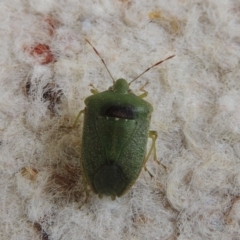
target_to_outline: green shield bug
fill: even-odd
[[[88,185],[100,198],[104,195],[110,196],[113,200],[117,197],[122,196],[136,181],[143,167],[147,170],[145,165],[152,151],[154,151],[154,160],[157,161],[155,145],[157,134],[155,131],[149,131],[150,120],[153,109],[152,105],[143,99],[147,94],[146,90],[141,89],[144,93],[138,96],[130,91],[129,85],[152,68],[175,56],[173,55],[155,64],[128,83],[126,80],[121,78],[115,81],[105,63],[98,52],[87,39],[85,39],[91,46],[96,53],[100,58],[107,70],[113,81],[113,86],[104,92],[99,92],[95,89],[91,90],[93,94],[85,99],[85,109],[80,111],[74,124],[75,127],[81,114],[84,113],[83,133],[81,151],[81,165],[85,190],[86,188],[87,199],[89,194],[87,188]],[[152,138],[152,144],[147,155],[146,150],[148,137]]]

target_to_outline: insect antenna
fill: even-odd
[[[129,83],[129,87],[130,85],[131,84],[135,81],[145,73],[156,66],[157,66],[165,61],[170,59],[174,57],[176,55],[174,55],[167,57],[167,58],[156,63],[150,67],[146,69],[146,70],[136,77],[131,81]]]
[[[115,82],[115,81],[107,66],[105,62],[94,46],[91,44],[89,40],[85,38],[85,39],[87,42],[93,49],[97,55],[98,55],[105,67],[111,77],[113,81],[114,84]]]

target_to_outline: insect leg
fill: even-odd
[[[140,98],[145,98],[148,94],[149,93],[145,90],[141,88],[142,89],[140,89],[143,93],[138,96]]]
[[[75,128],[79,119],[82,113],[83,115],[85,110],[84,109],[79,112],[73,125],[72,128]]]
[[[100,92],[91,84],[89,85],[93,88],[90,90],[93,95],[98,94]]]
[[[147,97],[148,93],[144,88],[148,83],[148,81],[145,85],[140,88],[140,91],[144,92],[137,97],[144,99],[143,98]]]
[[[152,175],[146,167],[145,165],[151,154],[153,151],[153,157],[154,161],[158,163],[160,166],[161,164],[166,171],[166,166],[165,166],[160,162],[157,160],[156,148],[157,132],[155,131],[149,131],[149,138],[153,139],[152,140],[152,143],[149,151],[144,161],[144,169],[148,172],[151,177],[152,177]]]

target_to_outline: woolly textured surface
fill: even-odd
[[[0,73],[0,236],[0,240],[53,239],[180,239],[240,239],[240,106],[240,80],[239,60],[240,52],[240,4],[238,0],[171,0],[167,1],[107,0],[92,1],[22,0],[1,0],[0,5],[1,33],[0,48]],[[143,171],[133,187],[123,196],[113,201],[108,197],[100,199],[91,192],[88,203],[83,204],[85,197],[79,164],[81,145],[82,118],[76,129],[61,128],[64,126],[71,126],[80,110],[84,108],[84,99],[90,95],[90,83],[100,91],[106,90],[112,83],[109,75],[98,57],[84,39],[88,38],[105,60],[113,76],[131,80],[152,64],[173,54],[175,57],[148,72],[131,86],[134,92],[141,93],[140,88],[148,82],[145,88],[149,93],[146,99],[153,105],[154,111],[152,116],[151,129],[158,131],[157,148],[157,158],[167,167],[166,171],[151,158],[146,165],[153,175],[152,180],[147,172]]]

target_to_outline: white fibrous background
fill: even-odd
[[[7,240],[89,240],[104,239],[131,240],[179,240],[197,239],[240,240],[240,49],[240,2],[236,0],[171,0],[167,1],[145,0],[68,0],[64,1],[50,0],[0,0],[0,196],[0,240]],[[84,107],[84,99],[91,95],[91,89],[105,92],[112,84],[112,80],[98,56],[84,38],[89,40],[105,61],[114,79],[123,78],[130,81],[153,64],[172,55],[176,56],[152,69],[131,85],[131,90],[139,96],[143,87],[149,93],[145,99],[154,106],[150,129],[157,131],[157,158],[166,168],[156,163],[152,155],[146,165],[153,177],[143,170],[133,186],[126,194],[114,201],[109,197],[100,198],[91,191],[86,204],[80,159],[83,118],[81,117],[76,127],[72,128],[77,115]]]

